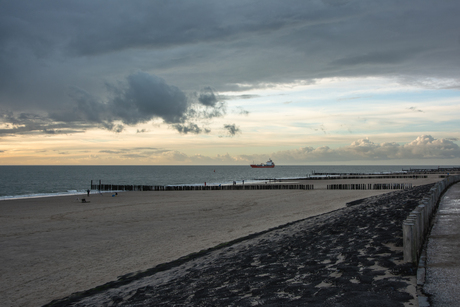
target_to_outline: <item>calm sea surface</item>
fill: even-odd
[[[363,173],[386,172],[398,172],[403,169],[414,168],[437,168],[437,166],[311,166],[277,166],[272,169],[253,169],[248,166],[0,166],[0,200],[14,198],[51,196],[82,193],[90,187],[91,180],[108,184],[145,185],[202,185],[205,181],[208,185],[231,184],[234,180],[239,183],[243,180],[248,183],[264,179],[300,178],[310,176],[312,172],[331,173]]]

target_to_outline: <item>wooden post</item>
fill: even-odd
[[[420,213],[413,211],[412,211],[408,218],[408,220],[411,220],[414,224],[413,230],[412,231],[413,239],[412,243],[414,246],[414,250],[417,252],[419,245],[419,241],[420,223],[419,219]]]
[[[405,221],[403,224],[403,244],[404,248],[403,250],[404,260],[405,262],[409,262],[416,263],[417,258],[416,255],[414,243],[414,232],[415,224],[411,221]]]
[[[427,206],[423,204],[422,204],[418,206],[423,214],[423,222],[424,224],[423,235],[424,237],[426,233],[427,234],[429,226],[429,215]]]
[[[426,230],[427,226],[426,219],[426,215],[425,208],[423,205],[419,205],[415,210],[418,210],[416,211],[420,212],[421,228],[420,236],[421,238],[421,244],[423,243],[424,237]]]

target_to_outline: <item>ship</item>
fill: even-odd
[[[274,162],[270,159],[265,163],[257,164],[250,164],[251,168],[274,168],[275,166]]]

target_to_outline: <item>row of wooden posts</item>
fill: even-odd
[[[91,190],[106,191],[191,191],[214,190],[287,190],[285,189],[294,190],[313,190],[315,185],[295,184],[282,184],[244,185],[219,185],[221,186],[211,185],[206,186],[202,185],[192,186],[188,185],[180,186],[158,186],[136,185],[122,185],[104,184],[98,183],[100,184],[91,184]]]
[[[180,186],[161,186],[139,185],[125,185],[103,184],[102,183],[96,184],[91,183],[91,190],[106,191],[191,191],[214,190],[295,190],[314,190],[314,185],[310,184],[309,185],[301,184],[267,184],[255,185],[251,184],[247,185],[223,185],[218,186],[214,185],[207,186],[201,185],[192,186],[188,185]],[[337,184],[327,185],[327,190],[376,190],[399,189],[407,189],[412,188],[412,184],[402,184],[391,183],[387,184]]]
[[[428,234],[433,217],[437,209],[442,194],[453,184],[460,181],[460,175],[456,175],[454,176],[450,176],[438,182],[430,189],[429,194],[422,199],[419,204],[409,215],[403,223],[403,244],[404,262],[410,262],[417,264],[421,254],[424,242]]]
[[[378,190],[399,189],[408,189],[412,188],[412,184],[410,183],[404,183],[400,184],[396,183],[381,183],[377,184],[335,184],[327,185],[327,189],[330,190]]]
[[[314,177],[300,178],[298,179],[307,180],[323,180],[346,179],[413,179],[426,178],[429,176],[425,175],[364,175],[366,174],[361,175],[357,174],[349,175],[345,175],[338,173],[315,173],[315,175],[319,175],[324,177]]]

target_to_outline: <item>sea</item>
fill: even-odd
[[[339,166],[335,165],[293,166],[286,166],[278,165],[274,168],[268,169],[253,169],[248,165],[243,166],[0,166],[0,200],[23,198],[44,197],[66,195],[75,195],[83,193],[90,188],[91,182],[98,183],[120,185],[158,185],[162,186],[181,185],[217,185],[240,184],[243,180],[248,183],[262,182],[271,179],[287,179],[311,177],[319,173],[339,173],[343,174],[358,173],[370,174],[377,173],[395,173],[412,168],[438,168],[438,166],[387,166]]]

